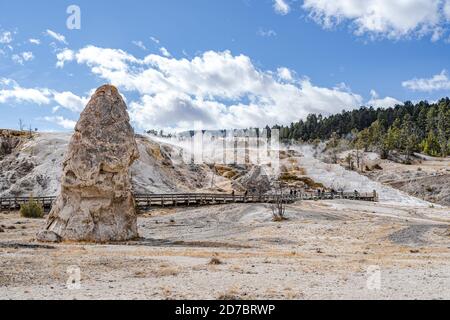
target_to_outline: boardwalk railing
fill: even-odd
[[[8,197],[6,198],[0,198],[0,208],[1,210],[5,210],[12,211],[19,210],[21,205],[25,204],[30,201],[30,197]],[[53,203],[56,198],[57,197],[32,197],[32,199],[36,201],[42,205],[45,211],[49,211],[51,208]]]
[[[372,193],[360,193],[356,192],[350,193],[346,193],[342,192],[338,193],[325,192],[321,193],[311,192],[300,192],[302,193],[284,195],[282,196],[274,194],[254,195],[244,195],[196,193],[170,194],[135,194],[135,201],[138,208],[144,210],[156,207],[196,206],[235,203],[275,203],[281,199],[287,203],[292,203],[299,200],[320,200],[345,199],[367,201],[378,201],[376,192]],[[0,198],[0,209],[5,210],[14,211],[20,209],[21,205],[29,201],[30,197],[10,197],[8,198]],[[33,199],[41,204],[46,211],[50,210],[56,197],[33,197]]]
[[[135,200],[138,207],[143,208],[174,206],[208,205],[234,203],[275,203],[282,197],[279,195],[248,195],[216,194],[192,194],[188,193],[186,194],[157,194],[145,195],[139,194],[135,195]],[[289,196],[283,196],[282,199],[288,203],[291,203],[297,200]]]

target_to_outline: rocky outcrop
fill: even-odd
[[[0,131],[0,160],[14,151],[25,138],[26,133],[21,131],[8,130],[4,129]]]
[[[254,166],[249,172],[242,177],[237,180],[245,189],[249,194],[255,194],[257,195],[264,194],[270,190],[271,190],[271,185],[270,180],[266,172],[263,167],[259,166]]]
[[[138,237],[136,218],[135,205],[131,190],[130,167],[135,160],[139,158],[139,153],[124,101],[115,87],[107,85],[99,88],[93,96],[81,115],[70,143],[63,165],[63,174],[61,184],[61,192],[57,199],[49,216],[46,229],[37,235],[39,241],[53,241],[57,239],[65,241],[105,242],[130,240]]]

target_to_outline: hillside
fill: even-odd
[[[196,165],[183,162],[181,156],[184,147],[172,139],[157,139],[141,136],[136,136],[141,157],[132,167],[131,171],[134,193],[212,192],[242,192],[257,188],[259,193],[269,191],[278,177],[267,176],[263,169],[250,165]],[[1,171],[0,176],[0,196],[55,196],[58,192],[61,166],[71,135],[67,133],[39,133],[31,139],[25,135],[8,154],[4,154],[0,160]],[[379,193],[381,201],[402,205],[412,205],[429,206],[427,202],[417,199],[376,181],[372,181],[363,175],[346,170],[338,165],[331,165],[314,158],[311,147],[305,146],[291,148],[281,152],[281,164],[282,174],[280,178],[289,188],[310,189],[323,188],[347,191],[371,192],[375,190]]]
[[[374,181],[382,183],[424,200],[446,206],[450,206],[450,157],[442,158],[432,157],[421,154],[414,154],[411,158],[411,164],[406,165],[398,162],[387,159],[381,159],[379,155],[375,153],[368,152],[361,154],[364,169],[361,173]],[[343,167],[348,168],[348,163],[346,160],[351,153],[351,159],[355,159],[356,150],[350,150],[339,154],[339,162]]]

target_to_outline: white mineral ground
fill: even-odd
[[[289,220],[281,223],[272,222],[270,206],[264,205],[232,205],[196,208],[183,208],[152,211],[139,217],[138,224],[143,241],[112,245],[58,244],[46,247],[33,242],[35,233],[45,225],[45,221],[24,219],[17,214],[0,214],[0,224],[6,232],[0,234],[0,299],[256,299],[450,299],[450,219],[447,210],[338,200],[300,203],[288,206],[287,213]],[[71,266],[79,266],[81,273],[81,289],[71,291],[65,286],[68,279],[67,269]],[[377,265],[381,271],[381,290],[371,290],[367,269]],[[217,265],[208,264],[214,256],[222,263]]]

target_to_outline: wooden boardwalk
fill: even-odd
[[[135,194],[135,200],[137,207],[141,210],[147,210],[159,207],[180,207],[212,205],[235,203],[277,203],[281,197],[285,203],[293,203],[297,201],[324,200],[345,199],[376,202],[378,199],[376,192],[371,193],[345,192],[332,193],[330,192],[321,193],[313,192],[303,192],[296,195],[287,195],[283,196],[270,194],[266,195],[244,195],[197,193],[163,194]],[[9,197],[7,198],[0,198],[0,210],[5,211],[12,211],[19,210],[21,205],[29,201],[30,197]],[[53,203],[56,197],[33,197],[33,199],[40,203],[47,212],[51,209]]]

